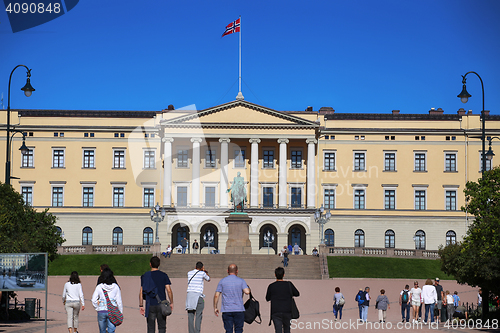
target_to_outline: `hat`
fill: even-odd
[[[440,279],[438,278],[434,279],[437,281],[440,281]]]

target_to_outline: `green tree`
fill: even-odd
[[[444,247],[438,251],[441,258],[441,267],[444,272],[455,277],[458,283],[481,287],[487,296],[489,290],[496,295],[500,295],[500,180],[500,168],[497,167],[489,171],[485,172],[478,182],[467,182],[465,190],[466,206],[461,209],[475,217],[462,242]],[[487,304],[487,298],[482,302]]]
[[[38,212],[28,205],[25,205],[21,195],[13,189],[11,185],[0,182],[0,253],[18,253],[41,252],[48,252],[50,262],[57,257],[57,245],[62,244],[64,240],[59,233],[55,225],[56,217],[50,213],[47,208],[42,212]]]

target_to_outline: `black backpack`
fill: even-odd
[[[262,320],[261,319],[259,302],[254,298],[251,292],[250,291],[249,298],[245,303],[244,306],[245,310],[244,315],[245,316],[244,320],[247,324],[251,324],[255,321],[256,323],[261,324]],[[258,317],[260,321],[257,321],[257,317]]]
[[[402,296],[401,301],[402,299],[402,304],[404,304],[408,303],[409,297],[409,292],[406,290],[404,290]]]

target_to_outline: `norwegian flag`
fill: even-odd
[[[221,38],[225,36],[236,32],[240,32],[240,18],[238,18],[238,19],[231,23],[226,26],[226,29]]]

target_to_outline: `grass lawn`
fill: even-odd
[[[328,260],[329,276],[341,278],[393,278],[416,279],[423,279],[439,277],[439,279],[450,280],[454,278],[447,275],[439,269],[441,264],[439,260],[421,259],[390,258],[368,257],[328,256]]]
[[[100,275],[100,264],[108,264],[114,273],[114,275],[123,276],[139,276],[150,269],[149,262],[152,254],[124,254],[120,255],[100,254],[93,254],[89,255],[61,255],[55,260],[49,263],[48,275],[70,275],[72,271],[77,271],[79,275]]]

